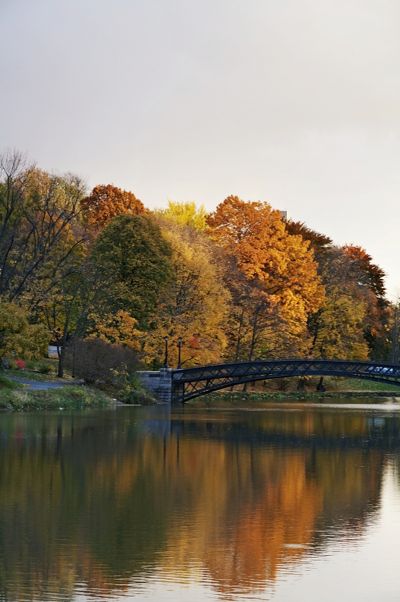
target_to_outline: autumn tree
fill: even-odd
[[[366,314],[364,322],[364,335],[369,347],[371,356],[377,359],[385,359],[390,352],[389,327],[390,317],[391,311],[386,297],[385,278],[385,273],[379,266],[374,263],[371,256],[361,246],[347,245],[343,247],[344,254],[350,259],[351,265],[351,270],[350,275],[353,280],[355,291],[355,296],[364,301],[366,308]]]
[[[314,252],[318,267],[318,272],[326,290],[326,309],[321,308],[317,314],[310,317],[309,324],[313,341],[319,336],[317,332],[321,323],[319,317],[324,312],[324,334],[328,337],[329,324],[326,311],[332,318],[331,326],[333,331],[328,338],[334,339],[337,334],[338,327],[345,328],[344,320],[346,315],[350,321],[347,329],[353,333],[354,341],[360,341],[362,337],[368,344],[368,354],[377,359],[383,359],[388,356],[390,347],[389,326],[391,311],[385,296],[384,271],[374,263],[371,256],[359,246],[349,245],[342,247],[335,246],[329,237],[313,230],[302,223],[288,220],[287,227],[290,233],[300,234],[304,239],[309,241]],[[359,316],[361,307],[364,316],[362,321],[352,321],[350,312],[344,311],[340,321],[341,327],[337,323],[333,317],[339,313],[333,310],[335,303],[347,307],[353,303],[355,307],[354,313]],[[338,345],[337,352],[337,357],[354,357],[351,343],[349,347]],[[365,357],[364,347],[360,357]]]
[[[67,346],[73,344],[77,338],[85,336],[90,323],[90,314],[100,295],[104,285],[94,273],[91,265],[85,257],[76,257],[70,256],[70,263],[65,266],[58,285],[50,297],[44,298],[35,309],[34,316],[40,321],[44,323],[51,334],[51,341],[56,345],[58,357],[58,368],[57,372],[59,377],[64,377],[64,366]]]
[[[181,203],[169,200],[167,209],[159,210],[157,213],[166,219],[171,221],[181,226],[188,226],[201,231],[205,230],[207,223],[206,221],[207,217],[206,211],[203,205],[196,206],[195,202],[183,202]]]
[[[151,328],[151,323],[160,297],[171,278],[170,247],[162,237],[160,229],[148,215],[126,215],[114,218],[99,235],[93,247],[91,259],[98,280],[104,284],[97,305],[97,312],[103,319],[108,314],[115,314],[121,310],[129,313],[137,322],[139,330]]]
[[[84,188],[82,181],[74,175],[55,176],[26,165],[19,154],[15,153],[0,158],[0,296],[12,302],[27,297],[31,305],[44,295],[50,295],[58,280],[60,268],[68,259],[75,247],[80,245],[82,241],[81,233],[76,230]]]
[[[229,294],[222,281],[222,272],[212,243],[204,234],[188,226],[173,224],[164,218],[160,222],[163,235],[172,250],[172,278],[164,296],[160,298],[156,321],[157,327],[146,335],[144,349],[147,360],[159,365],[162,361],[163,341],[165,336],[169,336],[170,360],[171,365],[177,366],[177,352],[178,338],[182,339],[183,344],[182,365],[187,366],[221,361],[227,342],[225,332],[226,320],[229,313]]]
[[[366,356],[364,347],[359,359],[372,355],[381,357],[385,355],[384,347],[388,347],[386,325],[389,318],[383,279],[383,271],[372,263],[370,256],[361,249],[354,247],[340,247],[330,244],[316,250],[316,256],[318,260],[318,272],[325,287],[326,299],[326,305],[309,317],[309,327],[313,343],[310,349],[310,354],[321,354],[321,347],[317,350],[314,346],[316,341],[321,335],[317,332],[323,323],[324,336],[333,339],[337,336],[337,329],[346,329],[345,321],[346,317],[350,320],[347,326],[348,331],[353,333],[354,341],[364,341],[367,345],[368,354]],[[350,312],[345,311],[341,317],[339,326],[334,319],[329,323],[326,312],[332,317],[338,316],[340,312],[339,307],[334,312],[334,304],[342,305],[346,308],[354,304],[354,314],[359,316],[362,312],[363,320],[352,321]],[[336,358],[349,359],[355,357],[351,345],[338,345]],[[329,324],[332,329],[331,335],[328,334]]]
[[[92,190],[91,194],[82,200],[81,205],[84,217],[87,223],[97,229],[101,229],[115,217],[122,215],[139,215],[144,213],[145,209],[142,203],[132,192],[126,191],[112,185],[98,185]]]
[[[232,259],[232,263],[241,277],[237,279],[235,273],[232,293],[236,309],[234,319],[236,357],[243,357],[243,343],[247,351],[247,357],[250,361],[255,354],[265,350],[267,326],[279,317],[283,321],[296,327],[298,344],[304,339],[308,315],[320,308],[324,297],[323,287],[317,274],[317,268],[312,251],[308,242],[298,235],[290,235],[287,231],[280,212],[272,209],[266,202],[246,202],[234,196],[229,196],[208,218],[210,236]],[[297,350],[292,345],[291,354]]]
[[[0,358],[20,357],[26,359],[37,359],[43,356],[46,352],[50,337],[49,333],[45,327],[41,324],[34,325],[29,323],[28,315],[21,307],[13,303],[7,302],[0,302]]]
[[[390,349],[389,359],[391,363],[399,364],[400,358],[400,303],[398,299],[396,302],[389,305],[389,311],[388,330]]]
[[[364,335],[363,325],[365,320],[367,307],[363,301],[352,296],[338,288],[330,288],[327,294],[326,302],[318,315],[318,326],[315,330],[315,336],[313,342],[313,356],[328,359],[368,360],[369,351],[368,345]]]
[[[137,320],[125,310],[118,310],[117,312],[103,316],[98,315],[95,311],[89,316],[92,325],[87,334],[87,339],[98,339],[114,345],[122,345],[139,351],[141,347],[141,340],[144,334],[137,327]]]
[[[344,252],[352,261],[354,277],[357,281],[358,286],[367,288],[372,291],[379,302],[385,304],[386,302],[385,296],[386,292],[384,278],[385,280],[385,273],[380,267],[373,263],[372,257],[362,247],[353,245],[346,245],[342,248]]]

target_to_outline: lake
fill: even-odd
[[[272,405],[263,410],[210,410],[186,408],[171,411],[158,407],[121,407],[116,410],[68,414],[1,414],[0,425],[0,598],[9,601],[91,601],[96,600],[191,601],[243,601],[270,600],[276,602],[392,602],[400,600],[400,579],[398,569],[400,527],[400,405],[391,402],[380,404]]]

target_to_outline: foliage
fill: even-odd
[[[53,176],[30,166],[25,165],[20,155],[16,153],[0,158],[0,296],[12,301],[26,297],[26,303],[33,307],[38,298],[49,295],[58,281],[60,268],[68,258],[72,250],[81,244],[82,240],[78,226],[80,203],[83,193],[83,185],[79,178],[71,175],[62,176]]]
[[[13,381],[8,378],[3,374],[0,373],[0,391],[4,389],[9,390],[14,390],[19,388],[22,386],[17,383]]]
[[[227,343],[224,330],[227,316],[229,312],[229,294],[222,281],[222,275],[211,243],[205,235],[189,227],[182,227],[165,222],[161,224],[163,235],[172,250],[172,279],[165,296],[161,298],[155,328],[148,332],[144,339],[143,349],[147,362],[157,366],[163,362],[164,337],[169,336],[169,361],[171,366],[176,366],[178,362],[178,341],[180,337],[183,343],[182,360],[182,367],[220,361]]]
[[[45,327],[41,324],[29,324],[27,314],[24,309],[13,303],[5,302],[0,302],[0,357],[16,357],[27,359],[32,359],[41,357],[46,353],[49,340],[49,334]]]
[[[364,303],[366,308],[364,321],[360,326],[369,348],[369,354],[375,359],[388,359],[390,346],[389,333],[390,328],[389,324],[391,311],[385,298],[384,271],[373,263],[371,256],[359,246],[349,245],[342,247],[334,246],[330,238],[312,230],[302,223],[289,221],[287,225],[289,232],[299,234],[305,239],[309,241],[314,251],[318,264],[318,272],[325,287],[327,299],[330,295],[332,290],[339,288],[349,296]],[[319,321],[312,318],[310,322],[310,326],[315,326]],[[315,340],[315,331],[312,327],[311,333]]]
[[[117,394],[119,401],[129,404],[147,405],[156,403],[156,400],[152,394],[143,387],[140,381],[135,374],[130,374],[125,370],[120,376],[120,387]]]
[[[40,374],[47,375],[51,374],[53,370],[51,365],[47,363],[41,362],[40,364],[39,362],[37,369]]]
[[[304,240],[309,241],[313,249],[316,256],[317,257],[330,247],[331,247],[332,243],[332,239],[330,237],[315,231],[310,228],[302,222],[289,220],[284,223],[289,234],[296,235],[300,235]]]
[[[353,340],[364,341],[368,344],[368,354],[378,359],[385,357],[386,335],[385,329],[388,318],[388,312],[386,300],[381,295],[383,291],[383,274],[379,268],[369,264],[370,257],[367,262],[364,253],[359,248],[331,246],[318,253],[319,263],[319,274],[325,286],[327,310],[327,314],[333,318],[332,309],[337,303],[340,294],[346,298],[345,307],[354,302],[356,307],[363,307],[364,318],[357,322],[358,326],[353,322],[349,325],[349,329],[353,334]],[[313,341],[310,352],[314,354],[314,344],[318,336],[318,329],[321,323],[318,311],[314,316],[310,316],[309,325]],[[330,322],[324,319],[325,338],[330,327],[332,330],[331,338],[335,339],[336,319]],[[345,353],[344,346],[339,357],[345,358],[354,357],[354,353],[348,348],[349,356]],[[360,256],[364,259],[360,262]]]
[[[158,212],[159,215],[181,226],[189,226],[200,231],[204,231],[207,224],[207,214],[203,204],[198,207],[196,206],[195,202],[185,202],[181,203],[170,200],[169,199],[167,208]]]
[[[372,258],[361,246],[347,245],[343,247],[344,253],[353,261],[353,268],[357,275],[357,282],[359,286],[367,287],[373,292],[377,299],[382,300],[385,298],[385,286],[384,279],[385,275],[383,270],[373,263]]]
[[[94,383],[98,382],[112,384],[114,383],[120,371],[131,373],[138,368],[138,356],[132,349],[119,345],[112,345],[100,339],[95,338],[86,340],[76,339],[66,348],[66,366],[72,371],[74,375],[85,380],[88,383]]]
[[[329,359],[339,358],[344,359],[357,359],[364,360],[368,359],[368,345],[363,335],[363,324],[365,319],[366,307],[362,301],[355,299],[338,289],[334,289],[330,293],[325,305],[318,315],[318,321],[313,349],[314,356]]]
[[[144,335],[142,331],[138,330],[137,325],[137,320],[126,311],[119,309],[116,313],[100,316],[94,313],[89,315],[89,320],[92,325],[88,333],[88,338],[96,338],[114,345],[123,345],[138,351],[141,349],[142,345],[141,341]]]
[[[26,163],[16,151],[0,158],[0,356],[28,360],[44,357],[49,338],[59,351],[58,375],[63,376],[66,349],[70,366],[83,372],[89,380],[116,378],[116,371],[123,371],[123,353],[131,353],[130,365],[137,364],[138,358],[154,368],[163,364],[164,337],[169,337],[170,365],[178,364],[178,342],[182,339],[182,366],[261,357],[302,356],[387,359],[399,356],[398,312],[385,298],[384,273],[365,250],[356,245],[335,246],[329,236],[314,231],[305,224],[285,219],[265,201],[247,202],[233,195],[225,199],[210,216],[193,202],[177,203],[170,200],[167,209],[150,213],[132,193],[111,185],[96,186],[88,197],[82,179],[73,175],[53,175]],[[82,369],[70,359],[75,340],[79,349],[86,338],[89,345],[99,345],[92,359],[82,356]],[[106,355],[107,343],[116,346],[120,364],[98,359]]]
[[[101,229],[115,217],[121,215],[136,215],[145,213],[145,209],[142,203],[132,192],[126,191],[112,185],[98,185],[92,191],[90,195],[81,200],[81,205],[84,217],[87,224],[96,228]]]
[[[350,258],[353,272],[352,277],[353,282],[357,284],[357,292],[352,294],[365,301],[366,309],[366,316],[364,322],[364,335],[369,347],[370,354],[376,359],[386,359],[389,352],[389,341],[387,336],[388,324],[390,317],[390,310],[385,296],[386,292],[384,279],[385,275],[383,270],[372,261],[372,257],[361,247],[352,245],[347,245],[343,247],[344,254]]]
[[[280,212],[272,209],[266,202],[246,202],[232,195],[218,206],[215,212],[209,216],[208,221],[211,237],[232,257],[228,277],[235,308],[233,312],[230,326],[232,345],[235,358],[246,357],[251,360],[255,354],[264,353],[271,344],[270,330],[286,331],[290,345],[284,351],[300,349],[307,335],[306,328],[308,316],[322,305],[324,297],[324,291],[317,273],[317,266],[308,242],[298,235],[290,235],[287,231]],[[293,338],[298,340],[295,344]]]
[[[105,313],[123,311],[127,312],[134,317],[137,322],[139,329],[149,327],[149,321],[155,312],[158,300],[171,279],[170,248],[161,235],[159,227],[148,216],[121,216],[116,218],[101,232],[94,245],[91,258],[101,282],[107,282],[107,288],[103,290],[102,298],[98,298],[98,308]]]

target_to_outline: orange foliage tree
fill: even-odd
[[[113,218],[120,215],[136,215],[145,213],[145,209],[142,203],[132,192],[126,191],[112,185],[98,185],[92,190],[91,194],[83,199],[81,203],[83,214],[87,223],[99,229],[103,227]]]
[[[272,209],[266,202],[246,202],[235,196],[230,196],[222,202],[208,218],[210,235],[232,259],[229,274],[229,281],[236,308],[232,313],[231,336],[235,350],[235,359],[246,357],[250,360],[257,354],[275,353],[300,352],[300,346],[304,346],[308,316],[320,307],[324,298],[324,290],[317,272],[317,267],[309,242],[297,235],[290,235],[287,231],[280,212]]]

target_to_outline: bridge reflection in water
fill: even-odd
[[[396,413],[307,409],[292,405],[290,411],[277,409],[265,412],[221,413],[178,411],[159,413],[154,409],[121,408],[118,412],[101,412],[89,415],[5,416],[0,428],[1,453],[0,458],[0,596],[8,600],[73,600],[84,595],[91,599],[130,599],[156,584],[165,583],[167,592],[183,586],[189,598],[192,586],[205,588],[204,599],[213,599],[216,592],[224,599],[244,600],[258,592],[268,592],[283,572],[293,571],[302,560],[323,557],[329,546],[360,546],[370,526],[379,523],[383,474],[397,466],[400,437],[400,415]]]

